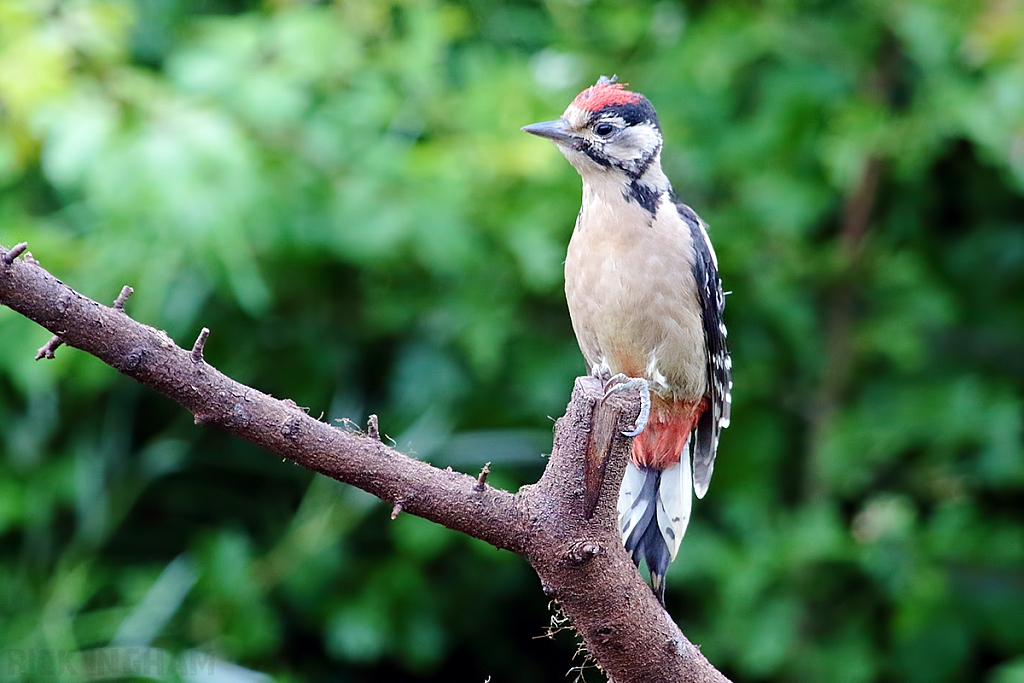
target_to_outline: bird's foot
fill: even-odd
[[[634,437],[642,433],[646,427],[649,419],[651,408],[651,396],[649,382],[643,378],[632,378],[620,373],[605,379],[603,401],[613,394],[638,389],[640,393],[641,403],[641,408],[634,426],[631,430],[622,432],[623,436]]]

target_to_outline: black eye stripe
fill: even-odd
[[[589,141],[583,140],[579,140],[575,146],[576,149],[584,153],[600,166],[607,168],[611,167],[612,163],[610,159],[600,151],[594,148],[594,147]]]

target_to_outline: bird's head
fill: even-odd
[[[618,173],[624,175],[623,183],[642,181],[651,186],[660,186],[666,182],[660,168],[660,154],[663,142],[657,115],[649,100],[641,94],[627,90],[613,78],[602,76],[596,84],[580,92],[559,119],[522,127],[525,132],[552,140],[585,180]]]

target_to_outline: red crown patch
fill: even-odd
[[[592,112],[598,111],[608,106],[614,106],[635,103],[641,100],[641,95],[624,89],[629,84],[612,82],[608,79],[603,78],[598,83],[580,92],[572,103],[575,107]]]

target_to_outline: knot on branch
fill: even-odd
[[[596,556],[601,554],[603,550],[599,544],[587,541],[580,541],[573,545],[566,555],[566,559],[573,565],[580,566],[588,562]]]
[[[665,643],[665,652],[670,656],[680,656],[684,654],[686,647],[684,643],[679,636],[681,633],[678,635],[674,635],[667,639]],[[700,651],[700,645],[696,644],[693,644],[697,651]]]
[[[295,417],[284,423],[281,428],[281,435],[285,438],[291,440],[297,439],[302,433],[301,418]]]
[[[126,357],[122,368],[121,369],[126,372],[133,372],[138,370],[145,362],[149,352],[144,348],[138,347],[133,349]]]
[[[198,426],[207,426],[212,424],[216,421],[213,415],[206,413],[194,413],[194,424]]]

